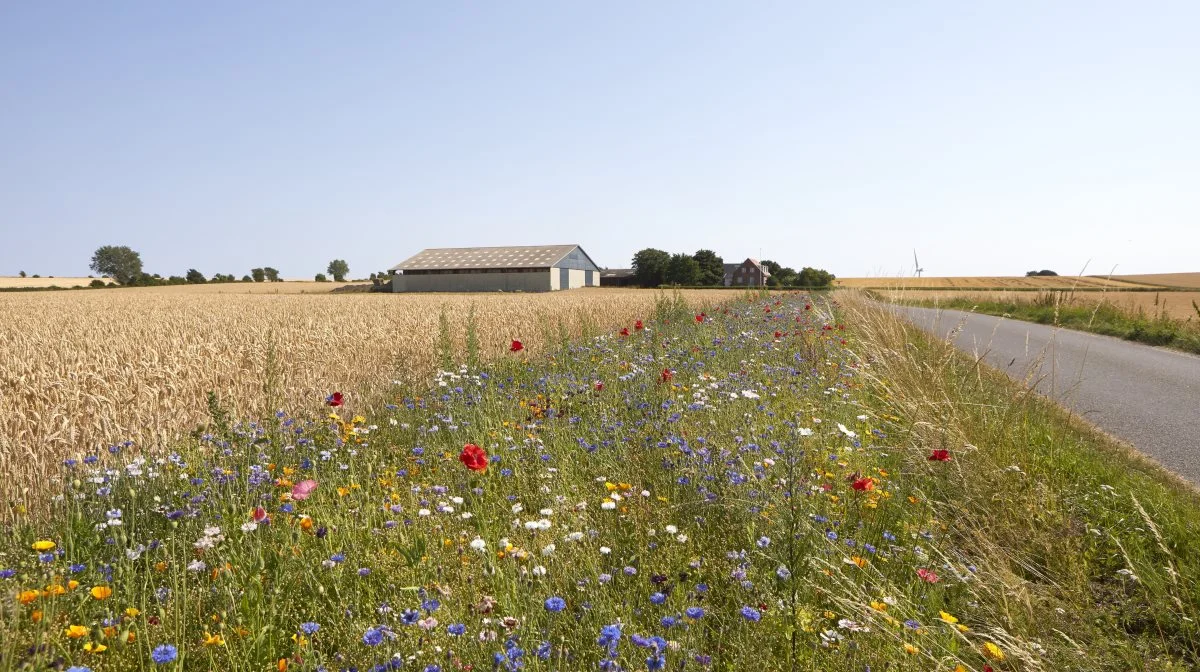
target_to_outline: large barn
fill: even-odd
[[[600,269],[579,245],[550,245],[546,246],[527,246],[440,248],[425,249],[390,269],[393,273],[392,288],[393,292],[448,292],[515,291],[533,292],[596,286],[600,285]]]

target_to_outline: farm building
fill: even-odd
[[[600,285],[600,269],[579,245],[551,245],[547,246],[527,246],[440,248],[426,249],[393,267],[392,292],[548,291]]]
[[[637,279],[634,269],[603,269],[600,274],[600,286],[617,286],[624,287],[637,286]]]
[[[740,264],[724,264],[724,286],[765,286],[771,274],[757,259],[748,258]]]

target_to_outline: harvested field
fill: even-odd
[[[835,282],[835,286],[847,288],[932,290],[937,289],[989,290],[1004,289],[1016,290],[1067,289],[1075,288],[1086,289],[1122,288],[1129,289],[1131,284],[1101,277],[1083,276],[1042,276],[1036,277],[1014,276],[982,276],[978,277],[885,277],[863,278],[838,278]]]
[[[12,502],[27,488],[36,488],[59,461],[124,439],[156,447],[207,420],[206,392],[214,390],[223,406],[238,417],[251,417],[282,408],[297,412],[318,407],[331,390],[360,391],[368,398],[380,399],[393,379],[409,382],[428,380],[438,367],[439,317],[443,308],[461,363],[470,311],[474,307],[480,351],[484,358],[506,355],[511,338],[519,338],[533,354],[559,342],[564,335],[603,331],[652,314],[665,293],[650,290],[592,289],[548,294],[430,295],[405,294],[281,295],[211,293],[222,285],[0,294],[0,378],[0,453],[6,457],[0,470],[0,498]],[[683,299],[704,306],[737,298],[730,291],[683,291]]]
[[[1113,279],[1141,285],[1145,285],[1200,289],[1200,271],[1191,273],[1153,274],[1113,276]]]

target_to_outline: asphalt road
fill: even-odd
[[[977,356],[983,355],[986,362],[1023,382],[1032,371],[1036,390],[1055,399],[1105,431],[1131,444],[1170,470],[1196,484],[1200,484],[1200,357],[1113,338],[992,316],[956,311],[897,306],[912,322],[942,338],[959,328],[953,342],[960,348]]]

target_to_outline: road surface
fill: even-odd
[[[986,362],[1019,380],[1024,380],[1039,357],[1045,356],[1033,378],[1038,391],[1055,399],[1105,431],[1129,443],[1194,484],[1200,484],[1200,357],[1108,337],[992,316],[955,311],[899,306],[895,308],[917,325],[942,338],[961,327],[953,342],[968,353],[983,355]]]

